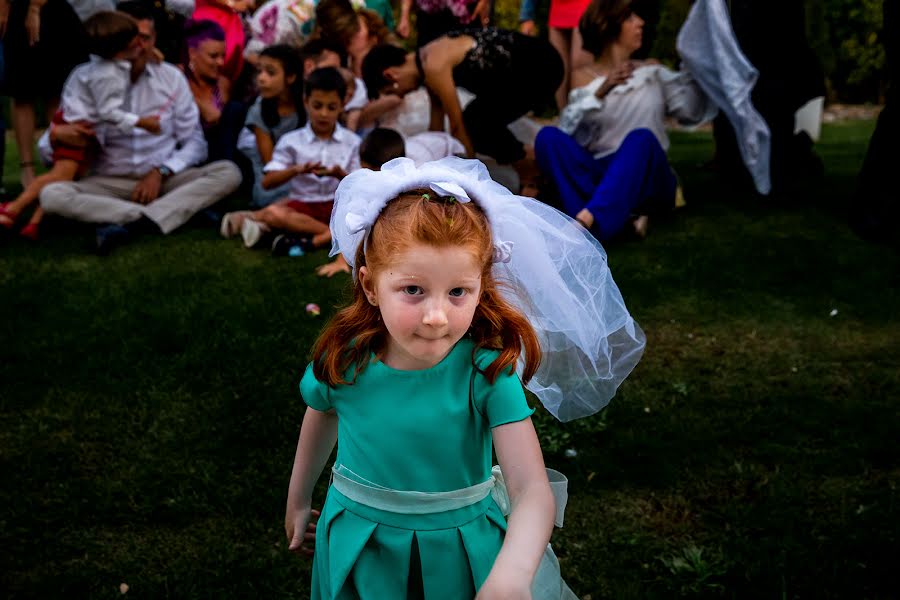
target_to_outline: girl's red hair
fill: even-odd
[[[502,297],[492,273],[493,243],[490,226],[485,215],[475,202],[460,203],[450,198],[441,197],[429,190],[420,189],[406,192],[388,203],[376,220],[366,242],[356,250],[356,268],[366,266],[373,278],[389,264],[392,258],[404,252],[416,242],[438,247],[460,246],[471,251],[482,266],[481,296],[468,333],[476,347],[499,350],[499,355],[483,373],[492,384],[503,369],[514,369],[523,352],[526,360],[521,380],[526,384],[534,374],[541,360],[541,351],[536,333],[524,315]],[[372,354],[380,357],[386,345],[387,332],[380,318],[379,309],[368,302],[358,279],[354,282],[352,302],[336,314],[321,333],[312,350],[313,368],[317,379],[331,386],[351,384],[366,367]]]

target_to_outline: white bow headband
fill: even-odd
[[[466,203],[474,199],[484,212],[491,227],[495,247],[493,273],[505,298],[526,316],[538,335],[543,356],[540,368],[527,386],[552,414],[564,422],[592,414],[606,406],[620,384],[639,361],[646,340],[629,313],[608,268],[605,252],[595,238],[568,216],[533,199],[516,196],[492,180],[481,161],[450,157],[417,166],[409,158],[398,158],[383,164],[381,171],[357,170],[343,179],[337,190],[330,224],[333,238],[332,256],[340,252],[355,270],[355,253],[387,203],[404,192],[424,187]]]

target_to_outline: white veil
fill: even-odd
[[[495,248],[494,274],[506,299],[524,313],[537,332],[543,354],[541,365],[527,386],[551,413],[564,422],[596,413],[607,405],[621,383],[640,360],[645,344],[645,335],[629,313],[608,268],[606,254],[599,242],[573,219],[555,209],[532,199],[515,195],[492,180],[481,161],[449,157],[416,167],[410,159],[400,158],[387,162],[379,172],[362,169],[344,178],[337,190],[330,224],[334,242],[331,255],[342,253],[355,272],[355,253],[386,203],[401,193],[416,188],[431,188],[442,194],[456,196],[460,202],[475,201],[490,221]]]

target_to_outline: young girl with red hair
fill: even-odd
[[[554,522],[561,527],[567,484],[563,475],[545,468],[522,385],[526,383],[552,413],[564,421],[600,410],[640,357],[644,340],[609,275],[602,249],[584,229],[557,211],[529,199],[516,197],[492,181],[480,162],[452,157],[417,167],[406,157],[390,161],[378,172],[363,170],[350,174],[338,189],[331,221],[334,244],[354,269],[353,301],[327,325],[313,348],[313,358],[300,385],[307,406],[290,482],[285,523],[290,550],[314,555],[311,598],[573,598],[548,543]],[[321,513],[312,510],[312,491],[337,441],[331,484]],[[575,335],[563,326],[585,320]],[[576,298],[588,282],[594,294]],[[501,464],[491,468],[493,448]],[[555,269],[557,258],[569,266]]]

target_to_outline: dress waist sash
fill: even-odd
[[[510,500],[502,472],[499,466],[493,466],[491,477],[487,480],[469,487],[443,492],[426,492],[397,490],[385,487],[361,477],[345,466],[337,464],[332,468],[332,485],[342,494],[351,500],[376,509],[394,513],[409,514],[427,514],[444,512],[476,504],[491,494],[504,516],[508,516],[511,510]],[[555,524],[558,528],[563,526],[565,509],[567,502],[567,478],[561,473],[552,469],[546,469],[556,507]]]

